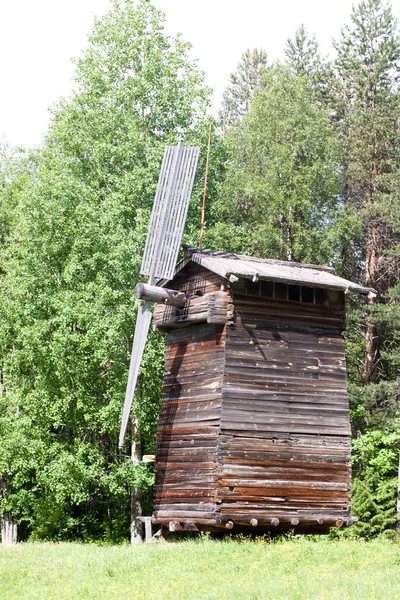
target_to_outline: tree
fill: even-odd
[[[44,149],[31,156],[30,175],[20,184],[12,224],[13,243],[5,248],[0,296],[0,339],[3,386],[0,397],[0,476],[7,479],[7,489],[0,501],[0,510],[7,510],[20,522],[26,522],[31,535],[63,538],[103,536],[115,539],[126,534],[129,525],[130,489],[147,490],[153,475],[143,463],[133,467],[129,451],[126,457],[116,447],[136,311],[133,289],[139,275],[140,261],[164,146],[185,134],[186,144],[196,140],[202,129],[209,92],[195,64],[188,57],[189,46],[179,38],[169,38],[163,32],[163,15],[147,0],[114,2],[112,10],[95,24],[87,48],[77,63],[75,92],[55,108]],[[163,339],[150,335],[133,409],[139,426],[133,443],[141,442],[144,452],[153,450],[163,362]]]
[[[267,65],[267,53],[262,49],[247,50],[242,55],[235,72],[230,74],[230,82],[224,91],[222,99],[219,117],[222,123],[223,131],[237,123],[249,112],[255,89],[259,86],[262,73]]]
[[[295,33],[294,39],[288,38],[286,44],[284,51],[287,61],[293,68],[296,73],[300,75],[306,75],[311,78],[314,74],[321,64],[321,60],[318,43],[315,36],[310,38],[304,25],[302,24]]]
[[[388,6],[380,0],[363,0],[353,11],[351,17],[352,25],[343,28],[339,42],[335,44],[337,52],[336,67],[338,82],[337,116],[343,143],[344,191],[347,201],[355,206],[363,222],[364,232],[362,243],[364,251],[364,285],[377,289],[379,297],[387,291],[393,277],[393,259],[388,259],[387,253],[393,241],[393,233],[390,225],[384,214],[388,206],[398,195],[398,180],[400,163],[397,149],[400,141],[398,123],[400,97],[396,89],[397,75],[397,62],[400,58],[400,40],[397,31],[397,22]],[[365,382],[370,383],[377,379],[378,344],[373,319],[369,318],[366,333]]]
[[[389,537],[394,537],[395,533],[393,529],[396,522],[396,501],[398,481],[397,474],[398,468],[400,436],[397,430],[390,433],[376,429],[354,439],[352,444],[354,485],[353,490],[352,513],[360,519],[351,529],[349,533],[367,537],[382,533]]]
[[[231,158],[226,181],[221,187],[220,199],[214,208],[219,221],[213,232],[208,233],[208,239],[216,238],[223,239],[227,250],[287,260],[322,261],[329,260],[334,252],[333,231],[331,227],[337,214],[338,176],[335,133],[327,115],[314,99],[312,89],[306,76],[295,75],[287,66],[275,65],[264,72],[260,85],[256,92],[249,112],[238,126],[230,132],[229,138]]]

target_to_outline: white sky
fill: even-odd
[[[49,118],[48,108],[61,96],[68,95],[72,88],[73,66],[70,59],[77,56],[86,43],[86,37],[92,26],[95,15],[100,16],[112,7],[109,0],[0,0],[0,55],[1,59],[0,118],[0,133],[12,144],[31,146],[40,143],[46,130]],[[181,33],[193,46],[193,56],[199,59],[200,67],[206,72],[209,85],[216,85],[216,98],[220,97],[231,71],[235,70],[242,53],[246,48],[263,47],[271,60],[282,57],[283,49],[287,37],[292,37],[299,24],[304,23],[310,34],[316,33],[323,54],[330,54],[332,37],[338,38],[342,24],[348,23],[353,0],[153,0],[166,14],[166,33]],[[400,0],[391,0],[394,14],[400,18]]]

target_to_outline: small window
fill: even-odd
[[[302,302],[309,303],[313,303],[314,301],[314,289],[312,288],[303,286],[302,289]]]
[[[291,300],[296,301],[300,301],[300,286],[296,285],[289,285],[288,288],[288,299]]]
[[[274,286],[272,281],[261,281],[261,296],[266,297],[273,298],[274,294]]]
[[[322,305],[324,305],[326,296],[325,293],[325,289],[320,288],[316,288],[315,291],[315,304]]]
[[[287,284],[276,282],[275,285],[275,298],[282,299],[287,299],[287,288],[288,288]]]
[[[259,282],[254,282],[251,280],[247,280],[247,293],[250,295],[259,295],[260,287]]]

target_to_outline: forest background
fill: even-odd
[[[163,370],[164,339],[152,333],[146,349],[133,411],[138,428],[131,427],[125,447],[119,452],[117,442],[137,305],[134,294],[164,147],[183,136],[186,143],[201,146],[201,158],[183,241],[198,246],[202,190],[204,183],[210,93],[186,42],[164,34],[164,15],[148,0],[115,0],[111,12],[95,22],[87,47],[76,62],[75,92],[55,106],[45,142],[39,149],[23,150],[3,145],[0,149],[0,511],[3,523],[18,524],[20,539],[88,539],[121,540],[129,536],[132,498],[140,492],[145,512],[150,510],[153,475],[150,465],[132,462],[132,448],[153,453]],[[285,46],[285,61],[270,63],[265,49],[246,49],[225,91],[219,115],[214,119],[207,193],[205,247],[270,258],[328,264],[340,275],[378,290],[375,300],[347,296],[348,321],[345,335],[353,437],[353,510],[360,521],[345,534],[355,536],[394,535],[400,434],[400,287],[399,283],[400,231],[400,32],[390,5],[380,0],[362,0],[334,44],[336,58],[330,62],[320,55],[318,44],[302,25]]]

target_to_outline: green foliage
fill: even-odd
[[[397,22],[392,13],[390,6],[379,0],[364,0],[353,9],[350,26],[343,27],[340,39],[335,45],[337,56],[335,63],[336,77],[336,117],[341,143],[341,160],[343,165],[344,197],[356,207],[363,222],[361,242],[364,256],[366,283],[381,292],[386,292],[391,283],[392,261],[387,261],[385,256],[399,236],[394,234],[387,218],[395,199],[399,197],[399,181],[400,163],[397,149],[400,143],[398,123],[400,112],[400,98],[397,88],[397,63],[400,58],[400,39]]]
[[[396,522],[397,473],[399,462],[400,434],[398,429],[390,434],[378,429],[374,429],[354,439],[352,445],[354,478],[353,487],[352,513],[360,519],[351,529],[350,535],[359,535],[366,537],[385,533],[390,535]]]
[[[296,73],[300,75],[313,76],[315,72],[318,68],[321,62],[318,43],[315,36],[309,39],[306,27],[302,24],[295,33],[294,39],[288,38],[285,49],[285,55],[288,62],[292,67]]]
[[[335,243],[332,225],[341,208],[338,199],[339,183],[335,133],[326,113],[314,100],[310,84],[306,77],[296,75],[285,66],[276,65],[265,71],[249,112],[240,124],[230,133],[229,140],[231,157],[226,179],[222,186],[220,200],[214,206],[214,217],[217,223],[213,231],[207,234],[210,240],[224,240],[225,249],[260,256],[307,261],[328,261],[334,253]]]
[[[118,451],[117,441],[136,311],[133,289],[136,282],[165,143],[175,143],[183,132],[188,144],[203,132],[203,123],[209,91],[203,84],[203,76],[188,57],[189,46],[180,39],[164,36],[162,15],[148,0],[114,2],[113,9],[95,24],[88,47],[77,62],[75,93],[56,107],[44,149],[21,159],[3,185],[0,207],[3,237],[0,309],[0,337],[2,384],[0,399],[0,478],[4,492],[0,501],[0,510],[9,509],[37,537],[65,538],[121,537],[129,532],[130,488],[147,489],[154,479],[147,465],[133,466],[129,457]],[[163,339],[151,334],[145,353],[134,410],[139,423],[140,441],[144,452],[153,452],[163,364]]]
[[[230,74],[230,82],[223,94],[219,116],[224,131],[239,123],[245,115],[249,112],[253,97],[255,91],[260,84],[262,74],[267,65],[267,54],[264,49],[256,49],[252,50],[248,49],[243,53],[235,72]]]

